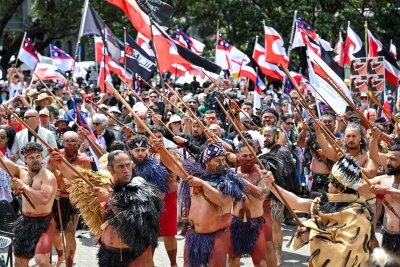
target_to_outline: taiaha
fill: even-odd
[[[54,148],[52,147],[42,138],[33,130],[16,114],[5,105],[3,105],[7,111],[8,110],[17,120],[19,120],[28,130],[32,134],[43,144],[47,147],[50,152],[54,150]],[[67,259],[66,255],[65,236],[62,222],[61,211],[59,200],[55,200],[57,201],[57,207],[61,233],[62,234],[63,246],[63,250],[65,259]],[[68,163],[73,169],[73,166],[63,157],[61,157],[61,160]],[[4,162],[2,160],[3,165],[5,166]]]
[[[328,140],[331,144],[333,148],[337,151],[339,157],[341,157],[346,153],[342,148],[336,141],[334,137],[326,127],[326,126],[319,121],[316,117],[316,116],[309,107],[305,109],[308,111],[308,112],[310,116],[325,135]],[[386,207],[398,218],[400,219],[400,217],[391,205],[385,198],[385,195],[377,195],[375,194],[377,198],[381,200]],[[281,68],[285,73],[295,89],[299,92],[300,92],[299,88],[298,88],[296,83],[293,78],[290,74],[288,70],[284,66],[280,66]],[[372,184],[369,180],[364,173],[361,173],[363,179],[371,189]],[[303,104],[307,105],[307,104],[300,94],[300,96],[303,100]]]
[[[384,112],[387,117],[392,119],[396,123],[400,122],[399,121],[394,115],[385,109],[382,105],[375,97],[372,92],[370,87],[368,85],[369,90],[370,91],[366,93],[367,95],[370,99],[373,102]],[[393,125],[394,126],[392,121],[388,121]]]
[[[119,126],[123,127],[127,126],[118,120],[113,116],[109,113],[101,108],[96,104],[90,100],[88,99],[86,99],[86,103],[87,102],[93,106],[95,108],[106,116],[108,117],[118,124]]]
[[[258,132],[260,129],[260,127],[254,123],[254,121],[250,118],[246,112],[241,111],[236,102],[226,94],[222,88],[203,70],[201,68],[201,70],[206,77],[219,89],[219,93],[220,92],[229,100],[231,105],[234,106],[231,108],[237,112],[241,112],[250,122],[252,124],[256,127],[257,127]]]
[[[0,162],[7,173],[8,173],[11,178],[13,178],[13,176],[10,170],[5,163],[3,158],[1,156],[0,158]],[[22,189],[22,194],[31,206],[34,210],[35,208],[35,206],[31,200]]]
[[[51,94],[57,103],[59,105],[60,105],[67,115],[71,121],[73,121],[77,126],[79,128],[83,129],[76,121],[64,107],[63,105],[52,92],[50,89],[39,76],[35,73],[35,74],[39,80],[44,86],[49,94]],[[99,146],[97,142],[96,142],[91,138],[86,135],[84,135],[84,138],[88,141],[90,145],[93,149],[96,154],[96,156],[100,157],[107,153]],[[69,86],[69,84],[65,85],[68,86]]]
[[[179,112],[181,112],[183,114],[185,113],[178,107],[173,103],[158,90],[140,77],[138,78],[142,81],[161,97],[173,107]]]
[[[47,149],[51,152],[57,149],[53,147],[49,144],[40,136],[33,130],[15,113],[11,110],[5,105],[3,103],[3,107],[20,122],[25,126],[32,135],[40,141],[43,145],[47,147]],[[89,185],[94,188],[94,185],[85,177],[70,163],[63,157],[61,157],[62,162],[70,168],[77,176],[83,180]]]
[[[129,111],[135,119],[138,124],[148,133],[151,138],[156,139],[158,138],[154,135],[154,134],[148,127],[140,118],[136,113],[129,105],[126,101],[113,86],[112,84],[107,81],[106,82],[106,86],[113,91],[113,92],[118,100],[122,102],[122,103]],[[189,176],[189,175],[183,167],[179,164],[175,164],[175,165],[181,172],[185,177],[185,178]],[[173,162],[175,162],[175,159],[165,147],[160,148],[172,161]]]
[[[266,170],[265,166],[262,163],[251,146],[249,144],[247,140],[243,135],[241,131],[237,125],[235,123],[218,99],[216,100],[221,109],[224,113],[228,120],[230,121],[241,138],[256,160],[259,166],[262,170]],[[301,227],[303,227],[302,223],[296,214],[290,206],[274,182],[272,185],[276,191],[279,197],[288,209],[291,214],[295,220],[297,224]]]
[[[209,132],[208,134],[207,129],[206,127],[192,110],[190,109],[179,95],[179,94],[172,89],[169,85],[165,83],[167,86],[171,91],[184,106],[190,113],[202,129],[206,136],[209,137],[210,137]]]

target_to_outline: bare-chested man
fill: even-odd
[[[189,214],[189,221],[191,229],[186,233],[184,260],[184,266],[200,266],[207,265],[211,267],[216,267],[225,266],[230,240],[230,233],[229,229],[232,219],[231,211],[234,201],[240,201],[242,198],[242,192],[245,186],[242,177],[226,166],[226,153],[221,142],[217,142],[208,145],[203,152],[203,156],[201,162],[189,161],[185,161],[183,165],[190,176],[185,177],[178,168],[175,171],[181,178],[187,178],[187,182],[191,188],[190,193],[191,204]]]
[[[54,221],[51,212],[57,187],[57,182],[55,176],[48,170],[42,167],[42,147],[39,143],[29,142],[21,150],[21,154],[23,155],[27,169],[12,162],[4,157],[1,152],[0,155],[12,173],[13,178],[14,188],[24,193],[31,201],[35,207],[34,209],[23,196],[22,199],[22,215],[15,225],[15,234],[14,245],[15,267],[28,267],[29,259],[34,257],[36,264],[41,267],[52,266],[49,262],[53,236],[54,232]]]
[[[329,177],[330,172],[334,162],[326,157],[325,153],[323,152],[318,143],[315,134],[311,129],[314,129],[314,124],[309,125],[306,121],[303,120],[302,129],[298,136],[297,141],[297,146],[304,148],[309,148],[312,156],[310,167],[310,170],[312,173],[313,180],[311,188],[309,188],[310,194],[310,198],[315,198],[316,194],[319,190],[328,191]],[[322,116],[322,121],[327,128],[331,133],[334,133],[335,127],[335,120],[331,113],[327,113]]]
[[[346,126],[344,141],[344,148],[346,152],[357,159],[360,166],[365,174],[370,178],[375,176],[377,172],[378,166],[374,161],[369,158],[368,145],[365,134],[365,131],[360,124],[355,123],[351,123]],[[330,160],[336,161],[339,159],[337,154],[333,147],[329,145],[322,132],[319,127],[314,127],[316,128],[317,138],[321,148]]]
[[[386,174],[370,180],[373,183],[372,190],[375,194],[383,196],[391,205],[398,215],[400,212],[400,192],[399,188],[400,180],[400,144],[395,145],[390,147],[387,155],[386,170]],[[393,212],[386,208],[385,210],[383,226],[384,230],[382,242],[382,246],[400,256],[400,220],[395,216]]]
[[[264,202],[267,202],[267,209],[269,209],[269,199],[267,199],[269,192],[261,178],[260,168],[255,163],[255,159],[248,147],[242,141],[238,146],[238,160],[240,164],[238,171],[245,179],[246,189],[241,202],[236,202],[232,211],[231,238],[232,249],[229,250],[230,266],[240,266],[240,256],[251,255],[254,266],[262,266],[273,267],[277,266],[275,253],[273,248],[272,239],[272,223],[269,211],[264,213]]]
[[[79,219],[79,214],[77,210],[70,202],[67,190],[69,186],[65,184],[63,172],[57,169],[57,167],[52,165],[52,160],[48,160],[47,168],[56,175],[58,188],[57,195],[61,212],[62,224],[66,240],[66,251],[65,253],[67,257],[66,262],[66,267],[72,267],[76,248],[75,232]],[[64,134],[62,143],[64,148],[61,151],[62,155],[73,165],[86,169],[91,169],[91,164],[89,159],[78,151],[79,135],[75,132],[69,131]],[[55,202],[52,210],[55,222],[56,228],[53,242],[58,256],[56,266],[60,266],[64,260],[63,245],[58,209],[58,204]]]

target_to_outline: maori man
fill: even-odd
[[[226,265],[226,259],[230,242],[230,227],[232,220],[231,210],[234,201],[242,201],[242,192],[245,187],[242,177],[226,166],[226,153],[221,142],[217,142],[208,145],[204,151],[201,162],[187,161],[182,164],[191,176],[187,177],[187,182],[190,187],[190,194],[191,204],[189,214],[189,218],[190,228],[186,234],[184,258],[184,266],[198,267],[203,266],[217,267]],[[180,177],[184,177],[181,172]],[[178,169],[175,173],[179,173]]]
[[[61,228],[59,219],[58,204],[55,202],[52,210],[55,221],[56,229],[53,242],[58,256],[56,264],[57,267],[65,260],[63,250],[62,248],[63,244],[61,229],[65,231],[66,245],[66,267],[72,267],[76,248],[76,244],[75,233],[79,219],[79,214],[77,209],[71,204],[67,190],[69,186],[65,184],[63,172],[59,171],[52,163],[52,160],[48,160],[47,168],[56,175],[58,187],[56,201],[59,201],[60,211],[61,209],[62,226],[64,227]],[[64,134],[62,144],[64,149],[60,150],[61,154],[72,164],[80,167],[84,169],[91,169],[91,164],[89,159],[78,151],[79,135],[75,132],[69,131]]]
[[[235,202],[232,213],[231,236],[231,242],[232,246],[229,252],[230,263],[230,267],[236,267],[240,266],[240,257],[251,255],[254,266],[259,266],[274,267],[277,265],[272,243],[272,222],[269,213],[265,213],[263,205],[267,198],[269,194],[269,190],[262,179],[259,166],[255,164],[255,159],[248,147],[242,141],[238,146],[238,160],[240,164],[238,171],[244,178],[246,189],[241,202]]]
[[[373,185],[371,190],[378,196],[384,196],[387,201],[390,202],[397,214],[400,214],[400,192],[399,188],[400,180],[400,143],[390,147],[389,151],[386,155],[387,162],[386,164],[386,174],[372,179],[370,180]],[[386,208],[384,214],[382,247],[394,253],[400,257],[400,221],[390,209]]]
[[[165,159],[164,155],[160,153],[161,164],[159,160],[149,156],[149,145],[148,138],[143,135],[138,134],[129,139],[127,143],[134,165],[134,170],[137,175],[144,178],[148,182],[157,187],[162,194],[162,198],[164,203],[164,209],[160,217],[160,224],[161,230],[160,235],[164,240],[164,244],[170,261],[171,267],[177,266],[176,257],[177,259],[177,241],[175,237],[177,233],[177,193],[178,185],[176,181],[176,177],[170,174],[167,168],[168,164],[163,164]],[[159,142],[163,143],[162,138]]]
[[[41,267],[52,266],[49,262],[54,232],[54,220],[51,212],[57,188],[57,182],[55,176],[48,170],[42,167],[42,154],[43,148],[39,143],[29,142],[20,151],[24,157],[25,163],[27,168],[17,165],[7,159],[0,152],[0,156],[14,177],[18,177],[12,179],[15,189],[26,194],[22,198],[22,215],[18,220],[15,226],[14,251],[16,267],[28,267],[29,260],[34,257],[36,264]],[[33,208],[27,200],[27,196],[36,208]]]

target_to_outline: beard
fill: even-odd
[[[132,157],[132,159],[135,165],[142,165],[146,162],[147,158],[148,157],[141,158],[143,159],[139,158]]]
[[[275,146],[276,141],[274,140],[270,141],[264,141],[264,146],[268,148],[271,148],[274,144]]]
[[[42,162],[40,161],[34,161],[30,164],[29,168],[30,166],[31,171],[36,172],[38,172],[42,167]]]
[[[389,175],[395,175],[400,174],[400,166],[399,166],[395,168],[390,165],[387,166],[386,174]]]

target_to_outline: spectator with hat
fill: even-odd
[[[46,108],[43,109],[39,111],[40,125],[44,128],[48,129],[49,130],[55,134],[57,129],[55,126],[50,123],[50,117],[49,110]]]
[[[34,104],[36,105],[36,110],[40,111],[41,110],[54,103],[55,101],[53,96],[47,94],[47,93],[44,92],[39,94],[36,100],[34,100]]]

